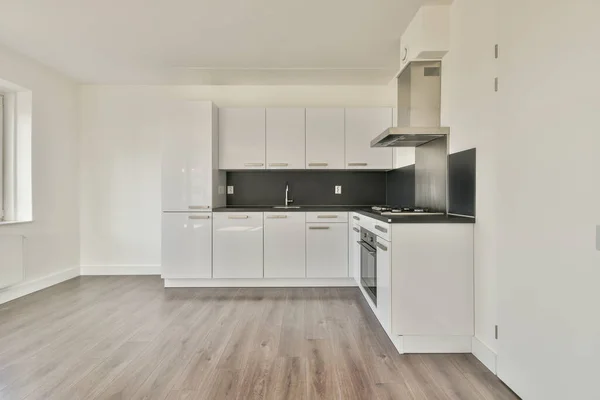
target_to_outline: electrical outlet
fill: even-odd
[[[234,194],[234,186],[227,186],[227,194]]]
[[[342,194],[342,186],[337,186],[336,184],[335,189],[335,194]]]
[[[218,194],[220,195],[225,194],[225,187],[223,186],[218,186]]]

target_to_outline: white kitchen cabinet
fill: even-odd
[[[161,274],[164,279],[191,278],[204,279],[212,277],[212,213],[162,213],[162,264]]]
[[[165,111],[169,114],[170,125],[168,133],[163,139],[162,168],[162,211],[209,210],[213,207],[225,205],[224,187],[225,183],[225,173],[218,173],[218,109],[211,102],[199,101],[183,101],[170,103]]]
[[[361,240],[360,231],[360,226],[355,223],[351,223],[349,232],[349,276],[355,279],[356,283],[360,285],[360,274],[361,246],[357,243]]]
[[[227,170],[254,169],[265,169],[266,159],[266,113],[265,108],[221,108],[219,114],[219,162],[220,169]]]
[[[346,169],[389,170],[393,168],[393,152],[392,148],[371,148],[371,140],[384,131],[392,126],[392,108],[384,107],[378,108],[346,108],[345,113],[345,155]]]
[[[248,213],[230,212],[213,213],[213,278],[263,278],[263,213],[252,212]]]
[[[306,242],[305,225],[305,213],[301,212],[268,212],[264,214],[264,278],[306,278],[306,273],[305,246]]]
[[[308,278],[337,278],[348,277],[348,223],[306,223],[306,270]]]
[[[392,258],[391,254],[392,248],[390,242],[378,237],[376,245],[377,255],[377,312],[379,321],[386,332],[391,332],[391,314],[392,310],[391,287],[391,262]]]
[[[472,336],[474,332],[473,295],[473,224],[394,224],[392,243],[393,248],[392,257],[393,268],[391,285],[392,289],[392,333],[397,335]]]
[[[344,144],[345,140],[344,121],[344,108],[306,108],[306,169],[344,169],[345,165],[345,161]]]
[[[266,111],[266,155],[267,169],[305,169],[306,149],[305,108],[269,108]]]
[[[339,223],[348,222],[348,212],[337,212],[326,211],[322,212],[306,212],[306,222],[325,223]]]

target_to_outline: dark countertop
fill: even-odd
[[[370,208],[358,206],[301,206],[301,208],[273,208],[273,206],[228,206],[226,207],[219,207],[212,210],[214,212],[355,212],[380,221],[393,224],[398,223],[428,223],[432,224],[439,223],[455,223],[472,224],[476,223],[475,218],[445,215],[419,216],[383,216],[371,211]]]
[[[353,212],[357,210],[358,206],[301,206],[301,208],[274,208],[274,206],[228,206],[224,207],[213,208],[212,212]]]

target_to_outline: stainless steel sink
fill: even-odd
[[[277,209],[298,209],[302,207],[298,206],[275,206],[272,208]]]

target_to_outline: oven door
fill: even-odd
[[[361,284],[376,306],[377,304],[377,274],[376,261],[377,253],[376,249],[372,247],[364,241],[357,242],[361,245],[361,259],[360,263],[361,277]]]

